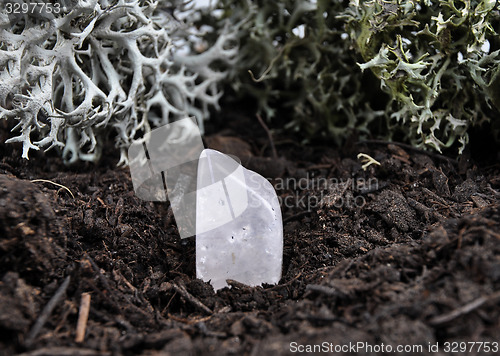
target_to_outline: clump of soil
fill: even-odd
[[[0,349],[2,354],[59,355],[163,354],[264,355],[289,354],[292,346],[322,344],[345,345],[362,341],[370,345],[422,345],[425,355],[429,344],[439,343],[441,355],[445,341],[496,342],[500,341],[500,165],[478,166],[471,161],[465,163],[399,145],[374,141],[345,147],[341,152],[330,147],[301,146],[283,136],[274,138],[278,157],[272,157],[264,131],[258,128],[243,135],[231,130],[205,138],[208,145],[241,158],[243,164],[271,179],[281,200],[284,220],[284,262],[280,284],[249,287],[235,282],[216,293],[209,284],[196,279],[194,239],[180,240],[169,204],[141,201],[134,194],[128,169],[116,167],[117,157],[112,154],[97,165],[63,166],[56,154],[33,154],[29,162],[21,160],[20,146],[0,144]],[[91,304],[84,342],[74,342],[81,295],[91,293]],[[356,157],[362,151],[381,163],[364,169]]]

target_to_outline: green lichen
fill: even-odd
[[[292,0],[270,1],[221,0],[218,5],[223,11],[222,19],[230,19],[238,36],[240,48],[229,83],[236,93],[253,97],[258,101],[259,109],[266,117],[282,124],[284,115],[288,115],[283,127],[302,132],[305,139],[321,136],[331,138],[340,144],[347,135],[355,129],[366,134],[376,125],[380,124],[383,112],[374,110],[368,93],[362,89],[371,78],[363,73],[355,63],[359,58],[347,36],[345,29],[345,20],[338,17],[347,7],[342,1],[296,1]]]
[[[401,126],[409,141],[416,145],[428,144],[440,152],[443,147],[451,147],[457,140],[460,144],[459,150],[460,154],[468,141],[468,128],[497,118],[500,100],[499,84],[500,56],[498,35],[494,30],[500,21],[499,6],[496,1],[487,0],[483,1],[383,1],[352,1],[344,16],[349,32],[365,62],[359,65],[362,70],[370,69],[380,80],[382,90],[390,94],[392,101],[388,107],[387,114],[391,124]]]
[[[468,133],[471,127],[479,125],[491,125],[493,133],[498,136],[500,96],[500,39],[495,31],[500,25],[500,6],[497,1],[413,0],[333,1],[293,0],[266,1],[220,0],[218,5],[223,11],[222,19],[231,19],[239,38],[240,49],[230,82],[236,92],[254,96],[258,101],[260,110],[274,121],[280,119],[277,110],[290,109],[286,127],[301,131],[306,138],[321,136],[333,137],[338,143],[355,129],[363,135],[403,138],[417,146],[430,146],[439,151],[446,147],[457,147],[460,154],[468,142]]]

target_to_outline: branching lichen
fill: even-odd
[[[175,8],[174,15],[164,9],[169,3],[152,0],[79,0],[67,2],[72,5],[48,16],[25,15],[14,18],[2,14],[0,24],[0,117],[19,122],[13,130],[21,132],[7,142],[23,142],[23,157],[28,159],[29,149],[63,147],[63,158],[70,163],[78,159],[96,161],[100,155],[101,139],[113,127],[117,132],[117,146],[122,149],[121,164],[127,161],[125,150],[133,140],[138,139],[153,126],[158,126],[187,115],[194,115],[201,126],[208,115],[208,105],[216,106],[221,93],[216,83],[225,75],[225,71],[215,72],[211,67],[215,59],[226,64],[233,63],[237,49],[227,44],[234,43],[232,33],[221,32],[216,44],[199,55],[187,50],[189,39],[198,35],[188,20],[181,21],[176,18],[175,13],[187,15],[192,10],[180,1],[174,1],[169,8]]]
[[[270,118],[276,119],[275,109],[291,108],[287,127],[299,130],[308,138],[322,135],[335,138],[338,143],[354,129],[363,134],[402,138],[418,146],[429,146],[438,150],[455,145],[460,153],[468,142],[468,133],[471,127],[482,124],[491,125],[494,134],[499,135],[500,77],[500,40],[496,31],[500,26],[500,2],[491,0],[474,1],[468,0],[373,0],[369,1],[311,0],[248,1],[244,0],[220,0],[223,17],[241,25],[238,34],[241,46],[231,82],[236,92],[253,95],[258,101],[260,109]]]
[[[500,21],[500,6],[497,1],[487,0],[482,1],[458,0],[425,1],[405,0],[390,1],[376,0],[372,1],[352,1],[344,17],[347,21],[350,37],[356,41],[357,48],[366,62],[359,65],[362,70],[370,69],[381,80],[381,88],[392,96],[393,101],[388,107],[388,115],[392,121],[403,128],[408,139],[415,145],[427,144],[439,151],[445,147],[449,147],[458,140],[460,154],[468,141],[468,130],[471,126],[498,119],[500,98],[499,86],[500,56],[498,35],[495,31]]]
[[[495,137],[500,137],[500,36],[495,32],[500,26],[500,3],[492,0],[373,0],[369,1],[315,0],[214,0],[217,10],[195,11],[178,0],[59,0],[75,3],[61,13],[43,17],[23,16],[15,18],[0,14],[0,117],[18,121],[14,131],[20,132],[8,142],[23,142],[23,157],[27,158],[30,149],[61,147],[66,161],[81,159],[94,160],[99,156],[101,138],[113,127],[117,132],[117,144],[122,150],[121,163],[126,163],[125,147],[154,127],[187,115],[196,116],[201,127],[211,105],[217,108],[222,93],[219,84],[223,79],[237,93],[256,97],[260,111],[269,119],[301,133],[307,139],[319,136],[333,138],[338,144],[354,131],[364,135],[404,138],[415,145],[436,148],[457,147],[460,154],[468,142],[470,127],[488,124]]]
[[[333,138],[340,144],[345,137],[355,129],[366,135],[377,122],[383,113],[372,106],[362,87],[370,78],[362,73],[356,65],[356,54],[346,36],[343,20],[337,17],[346,7],[342,1],[286,0],[275,1],[219,0],[222,20],[229,19],[236,28],[240,47],[235,65],[232,69],[229,83],[236,93],[253,96],[257,101],[264,116],[282,124],[287,128],[302,132],[306,139],[319,136]],[[276,115],[277,110],[281,110],[280,115]]]

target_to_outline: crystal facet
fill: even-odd
[[[232,279],[251,286],[256,286],[265,283],[273,284],[278,282],[281,276],[283,245],[283,230],[280,206],[274,189],[268,180],[256,173],[245,168],[230,157],[215,150],[206,149],[201,153],[198,167],[196,205],[196,263],[197,277],[205,281],[210,281],[216,290],[227,286],[226,279]]]

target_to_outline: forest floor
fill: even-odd
[[[0,144],[0,354],[47,355],[285,355],[295,351],[327,351],[333,354],[391,354],[411,354],[410,350],[397,352],[396,346],[415,347],[412,354],[453,355],[497,354],[500,340],[500,165],[496,156],[488,163],[479,163],[468,154],[457,160],[395,144],[376,141],[352,142],[340,150],[332,146],[301,145],[286,137],[273,137],[278,159],[273,157],[265,129],[255,120],[241,118],[248,121],[212,133],[205,138],[207,146],[238,156],[244,165],[271,180],[283,205],[284,243],[282,278],[279,284],[250,287],[236,283],[215,293],[210,284],[196,279],[194,238],[181,240],[167,203],[145,202],[135,196],[128,168],[117,168],[118,156],[110,144],[100,164],[85,163],[66,168],[55,153],[32,152],[29,161],[21,159],[21,146]],[[75,342],[78,316],[85,293],[90,295],[89,315],[83,341]],[[357,153],[366,153],[380,163],[363,169]],[[5,126],[0,127],[0,142],[4,142],[8,136]],[[71,193],[59,186],[36,179],[45,179],[67,187]]]

